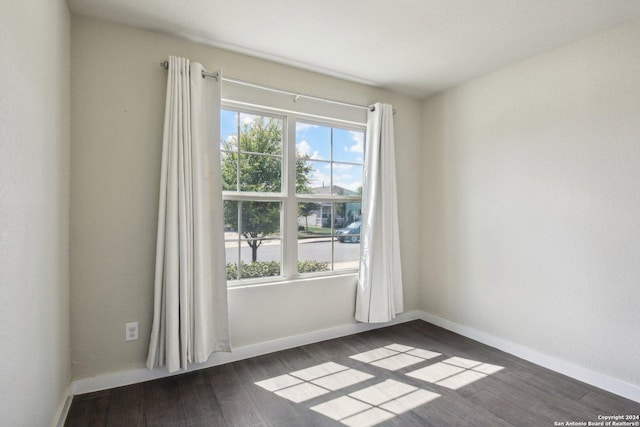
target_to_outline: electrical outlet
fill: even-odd
[[[139,326],[137,321],[135,322],[126,323],[125,328],[125,341],[129,341],[138,340],[138,330]]]

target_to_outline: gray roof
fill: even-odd
[[[331,186],[327,186],[311,188],[310,191],[311,194],[324,195],[338,195],[351,196],[359,194],[354,191],[335,185]]]

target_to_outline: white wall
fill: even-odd
[[[70,380],[69,309],[69,75],[70,17],[64,0],[40,1],[0,1],[0,135],[0,351],[0,426],[44,426],[52,424]]]
[[[515,64],[426,100],[423,105],[423,177],[422,207],[425,214],[423,232],[424,249],[423,308],[436,315],[630,383],[640,385],[640,308],[640,50],[640,23],[621,27]]]
[[[170,55],[184,56],[203,63],[208,70],[223,69],[225,75],[278,88],[355,103],[391,102],[398,111],[396,118],[397,156],[401,172],[399,177],[401,233],[406,311],[416,309],[419,302],[419,213],[414,204],[419,186],[419,166],[421,102],[397,94],[202,45],[161,34],[128,28],[81,17],[72,17],[72,198],[71,202],[72,378],[77,379],[144,366],[152,318],[153,282],[163,114],[166,88],[166,71],[158,65]],[[353,323],[355,291],[355,276],[343,278],[229,290],[232,344],[237,347],[341,325]],[[140,341],[124,343],[124,323],[136,320],[140,322]]]

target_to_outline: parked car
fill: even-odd
[[[348,225],[347,227],[337,230],[336,234],[338,241],[342,243],[346,242],[359,243],[360,241],[360,233],[361,221],[357,221]]]

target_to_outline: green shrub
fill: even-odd
[[[226,279],[229,280],[236,280],[238,275],[238,271],[237,264],[233,263],[227,263],[226,266]]]
[[[276,276],[280,275],[280,263],[276,261],[258,261],[248,264],[242,263],[242,274],[243,278],[248,278],[265,277]]]
[[[241,260],[242,278],[250,278],[263,277],[278,276],[280,273],[280,263],[276,261],[259,261],[248,264]],[[226,276],[227,280],[237,280],[238,276],[238,266],[234,263],[226,263]]]
[[[247,278],[270,277],[280,275],[280,263],[276,261],[258,261],[248,264],[241,260],[242,278]],[[329,270],[329,262],[309,261],[298,261],[298,271],[301,273],[308,273],[325,271]],[[226,276],[227,280],[238,280],[238,266],[234,263],[226,263]]]
[[[329,271],[329,262],[325,262],[306,260],[308,261],[298,261],[298,269],[299,273],[309,273],[314,272]]]

